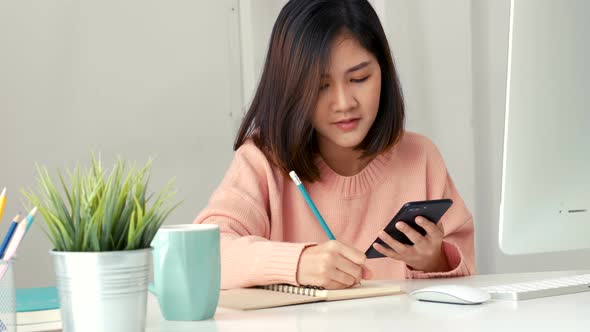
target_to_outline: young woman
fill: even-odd
[[[264,69],[255,97],[243,121],[235,142],[235,156],[223,180],[195,222],[219,224],[221,234],[222,289],[277,283],[320,286],[330,289],[350,287],[363,279],[393,279],[462,276],[474,273],[473,221],[448,174],[440,153],[431,141],[418,134],[404,131],[404,107],[402,93],[386,38],[378,17],[366,0],[291,0],[282,9],[274,26]],[[416,222],[428,232],[424,237],[404,223],[400,228],[416,245],[410,246],[399,243],[382,231],[399,208],[408,201],[428,200],[450,198],[455,202],[436,226],[421,217]],[[296,172],[336,238],[330,241],[288,174],[292,169]],[[364,253],[378,236],[394,250],[377,245],[376,249],[387,257],[367,260]]]

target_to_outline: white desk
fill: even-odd
[[[330,332],[419,331],[501,331],[590,331],[590,292],[521,301],[517,302],[494,300],[481,305],[460,305],[420,302],[405,294],[385,297],[334,302],[325,302],[251,311],[237,311],[219,308],[213,319],[197,322],[179,322],[165,321],[161,316],[157,301],[151,294],[148,303],[147,332],[166,331],[232,332],[258,331],[265,332],[326,331]],[[533,280],[576,274],[586,274],[590,271],[569,271],[567,272],[551,272],[496,275],[484,275],[455,279],[415,280],[401,281],[402,288],[407,292],[433,284],[450,283],[461,283],[478,286]]]

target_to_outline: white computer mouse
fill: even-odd
[[[416,290],[410,293],[413,296],[417,299],[423,301],[459,304],[480,304],[490,300],[490,296],[487,292],[476,287],[461,285],[436,285]]]

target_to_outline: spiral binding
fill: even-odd
[[[324,287],[310,286],[295,286],[287,284],[274,284],[270,285],[261,286],[259,287],[268,290],[294,294],[299,295],[310,296],[315,297],[318,290],[324,290]]]

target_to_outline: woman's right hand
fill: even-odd
[[[334,240],[317,245],[306,247],[301,254],[297,271],[297,282],[301,285],[318,286],[327,289],[340,289],[350,287],[358,284],[363,277],[363,274],[367,275],[369,271],[364,268],[366,257],[363,252]]]

